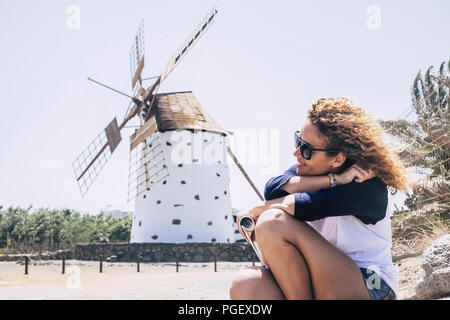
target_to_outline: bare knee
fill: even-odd
[[[237,276],[233,281],[229,290],[230,299],[235,300],[243,300],[266,299],[278,294],[278,289],[277,285],[271,277],[268,271],[261,267],[247,267],[240,270]]]
[[[255,268],[244,268],[239,271],[237,277],[233,280],[229,291],[230,299],[235,300],[239,300],[250,299],[254,296],[258,289],[258,283],[261,278],[260,272],[262,272]]]
[[[280,209],[270,209],[263,212],[259,217],[256,224],[255,229],[255,233],[256,239],[259,243],[266,238],[278,238],[277,234],[281,236],[283,232],[284,227],[286,218],[285,217],[286,213]]]

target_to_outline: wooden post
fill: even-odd
[[[177,255],[176,260],[176,272],[179,272],[179,255]]]
[[[25,275],[28,275],[28,256],[25,256]]]
[[[103,268],[102,264],[103,260],[102,262],[102,257],[100,257],[100,268],[99,272],[102,273],[103,272],[102,268],[103,270],[102,266]]]
[[[62,259],[62,274],[65,274],[65,254],[63,254]]]
[[[137,255],[137,272],[140,272],[140,255]]]
[[[217,272],[217,255],[215,255],[214,258],[214,272]]]

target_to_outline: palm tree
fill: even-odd
[[[450,61],[441,63],[438,73],[434,72],[434,66],[429,67],[423,78],[421,70],[414,79],[411,91],[412,106],[404,119],[389,121],[379,121],[387,133],[399,140],[405,146],[399,155],[407,166],[414,167],[415,171],[425,176],[412,186],[412,193],[407,193],[405,204],[409,210],[403,211],[396,210],[397,218],[394,222],[394,237],[414,237],[416,233],[433,232],[437,224],[449,232],[450,194],[449,172],[450,166],[450,115],[449,110],[450,94],[449,85]],[[413,111],[416,117],[415,121],[407,121],[406,119]]]

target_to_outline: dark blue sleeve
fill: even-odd
[[[296,165],[293,165],[281,175],[276,177],[271,178],[266,184],[264,191],[264,196],[266,201],[268,200],[272,200],[278,198],[289,195],[289,193],[288,192],[284,190],[280,190],[280,187],[286,183],[290,178],[296,175],[297,175],[296,170]]]
[[[353,182],[337,186],[333,188],[329,188],[323,189],[313,192],[295,193],[295,210],[294,217],[300,220],[311,221],[320,219],[331,216],[339,216],[352,215],[358,218],[365,224],[374,224],[385,217],[388,203],[388,192],[387,187],[379,176],[361,183]]]

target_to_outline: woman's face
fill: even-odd
[[[345,162],[345,157],[341,152],[337,156],[329,157],[327,156],[327,152],[323,151],[313,151],[310,160],[306,160],[302,155],[299,146],[293,154],[297,160],[297,174],[301,176],[308,176],[323,175],[332,172],[337,172],[339,167]],[[325,149],[327,147],[325,138],[315,125],[311,123],[309,119],[307,119],[301,129],[299,134],[301,139],[309,144],[314,148]]]

